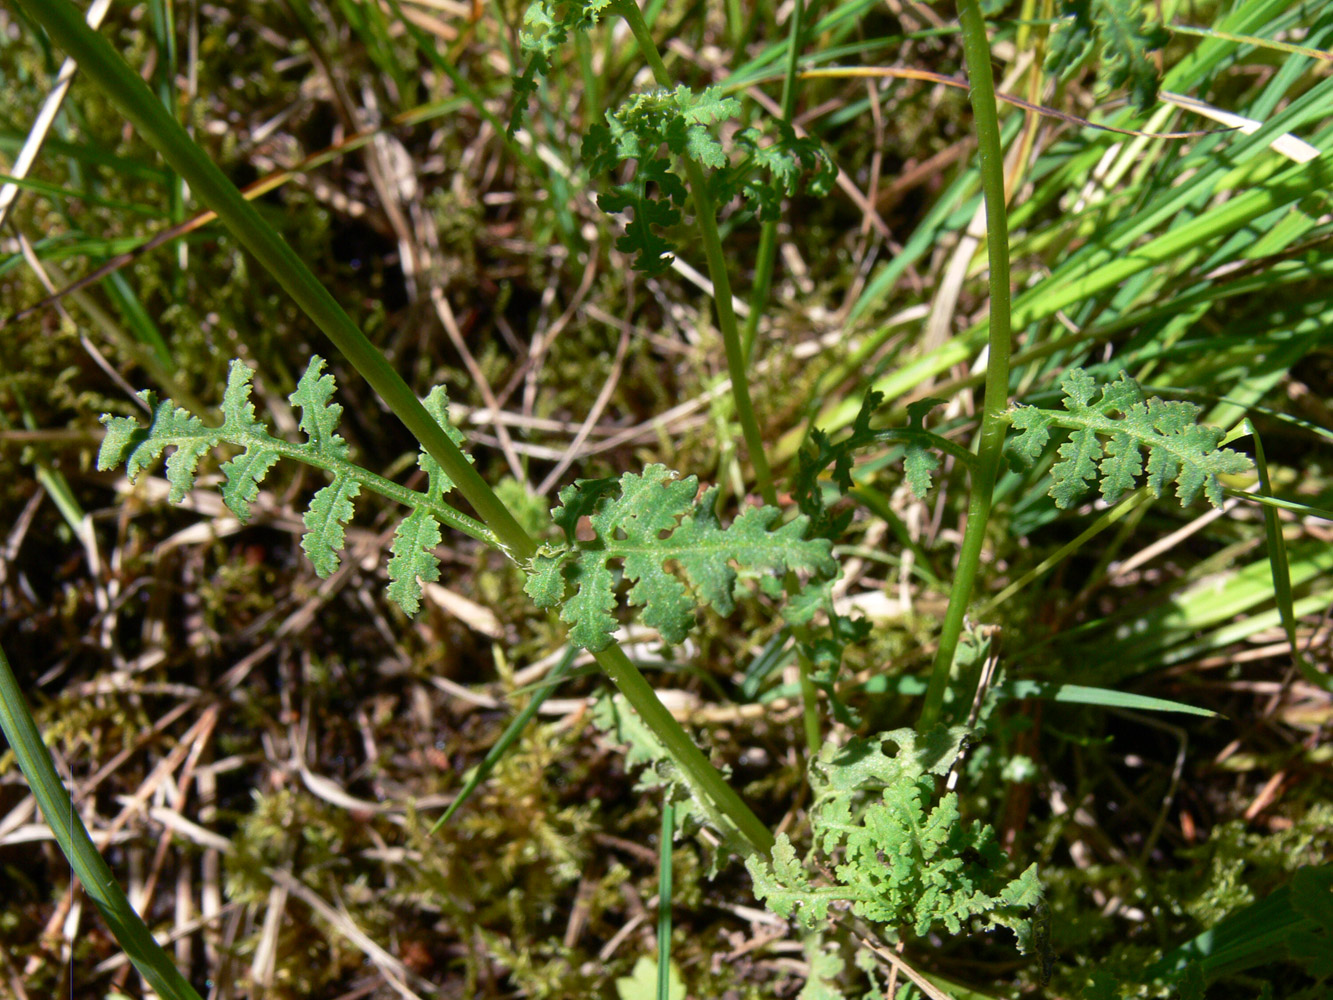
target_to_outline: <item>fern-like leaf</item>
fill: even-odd
[[[797,137],[788,125],[778,124],[779,139],[764,144],[757,129],[745,129],[735,139],[736,160],[715,134],[717,123],[736,117],[742,108],[737,100],[723,96],[717,87],[695,92],[684,86],[633,95],[606,116],[606,123],[589,129],[581,149],[592,175],[611,172],[627,161],[636,161],[634,178],[598,198],[599,207],[610,213],[629,213],[625,235],[617,241],[617,248],[634,255],[634,268],[655,273],[669,268],[676,246],[663,232],[679,222],[688,189],[674,171],[672,158],[694,162],[709,171],[709,188],[716,203],[724,205],[739,195],[764,219],[777,218],[783,197],[794,195],[805,178],[808,191],[817,196],[827,191],[837,170],[816,140]]]
[[[1047,71],[1058,76],[1067,77],[1080,67],[1095,50],[1101,52],[1097,79],[1106,90],[1127,86],[1140,109],[1148,110],[1157,99],[1158,73],[1149,53],[1164,46],[1170,35],[1160,26],[1145,27],[1146,5],[1140,0],[1062,0],[1060,7],[1061,19],[1050,35],[1045,66]]]
[[[171,400],[158,401],[152,392],[146,390],[138,394],[150,408],[149,424],[142,428],[134,418],[103,415],[102,420],[107,432],[100,449],[97,464],[99,470],[105,471],[124,463],[130,482],[136,481],[141,472],[155,464],[169,446],[175,449],[167,461],[167,478],[170,485],[169,500],[179,504],[193,486],[198,463],[202,455],[221,440],[218,431],[206,427],[198,418],[175,406]]]
[[[865,398],[849,433],[835,443],[823,430],[815,429],[811,435],[811,444],[802,455],[792,491],[802,512],[811,518],[816,533],[832,538],[840,538],[851,517],[850,510],[838,515],[830,515],[821,480],[825,470],[830,470],[830,478],[840,494],[850,493],[854,485],[852,475],[856,453],[876,444],[890,443],[902,446],[905,477],[915,496],[925,500],[931,486],[933,474],[939,467],[937,452],[949,452],[965,464],[975,461],[973,456],[955,443],[925,428],[924,421],[930,411],[945,402],[937,398],[924,398],[907,405],[908,422],[906,427],[874,428],[870,422],[884,399],[883,394],[871,391]]]
[[[300,379],[297,388],[289,397],[290,404],[301,407],[300,429],[306,433],[310,445],[318,452],[330,456],[345,457],[347,453],[346,441],[335,432],[342,413],[342,405],[331,402],[336,386],[332,374],[321,374],[325,360],[315,355]]]
[[[421,588],[419,579],[433,582],[439,580],[439,561],[432,550],[442,541],[439,521],[424,508],[416,506],[395,530],[388,567],[390,583],[387,589],[388,596],[409,616],[415,615],[420,607]],[[454,488],[454,484],[436,460],[423,447],[418,454],[418,466],[427,476],[426,496],[438,500]],[[463,435],[449,420],[447,395],[443,387],[435,387],[424,402],[425,408],[455,444],[464,445]]]
[[[681,215],[678,206],[685,200],[685,187],[670,171],[667,161],[658,159],[641,163],[632,181],[615,187],[597,198],[598,207],[609,214],[626,213],[625,233],[616,240],[616,249],[632,256],[632,268],[650,274],[660,274],[670,267],[676,247],[659,232],[680,223]],[[650,193],[649,181],[656,185],[657,194]]]
[[[830,904],[845,897],[837,888],[818,887],[812,882],[787,833],[778,833],[770,860],[755,854],[750,855],[745,862],[752,879],[755,897],[766,903],[770,910],[787,919],[795,919],[808,929],[813,929],[826,921]]]
[[[523,72],[515,77],[513,85],[513,106],[509,127],[511,137],[520,127],[525,117],[527,100],[537,90],[538,80],[549,74],[553,59],[574,31],[587,31],[596,24],[612,0],[534,0],[526,10],[520,35],[520,50],[529,59]]]
[[[328,578],[340,565],[340,553],[345,541],[345,525],[349,523],[354,513],[354,500],[360,493],[360,483],[350,475],[340,475],[316,493],[303,519],[307,530],[302,539],[301,545],[320,578]]]
[[[760,128],[747,128],[736,134],[735,143],[744,156],[729,170],[716,172],[711,179],[713,198],[721,205],[739,194],[763,222],[779,218],[783,198],[803,193],[815,198],[823,197],[830,189],[837,176],[837,168],[820,143],[812,138],[798,136],[789,124],[779,121],[774,124],[779,134],[776,140],[765,143]]]
[[[831,575],[836,569],[827,539],[805,539],[807,520],[802,516],[777,527],[779,512],[770,507],[745,509],[727,529],[722,527],[714,511],[715,491],[710,490],[697,501],[697,478],[680,479],[663,465],[650,465],[642,474],[626,473],[617,481],[580,482],[560,492],[561,506],[552,515],[567,534],[564,547],[547,547],[532,562],[525,590],[539,607],[553,607],[569,587],[574,591],[563,606],[561,618],[571,625],[570,641],[594,651],[606,648],[617,625],[615,617],[617,575],[610,563],[619,562],[619,575],[632,584],[627,594],[629,604],[643,608],[641,618],[671,644],[681,642],[694,624],[696,607],[711,606],[724,615],[733,611],[736,588],[746,579],[774,580],[787,571]],[[574,531],[581,516],[588,516],[597,538],[591,542],[579,542]],[[684,580],[666,569],[668,561],[680,569]]]
[[[790,841],[780,837],[771,861],[754,856],[747,861],[757,893],[773,911],[813,929],[824,919],[832,901],[848,901],[859,917],[890,926],[908,925],[920,936],[939,925],[955,935],[977,919],[1014,928],[1023,951],[1032,943],[1028,911],[1041,900],[1034,866],[1011,880],[1000,874],[1006,861],[990,826],[977,822],[962,824],[955,792],[946,793],[933,807],[934,776],[947,772],[959,754],[964,731],[938,729],[921,737],[910,729],[886,733],[872,740],[853,740],[842,750],[827,744],[811,767],[810,780],[815,799],[809,812],[814,836],[814,861],[824,870],[833,865],[834,883],[818,882],[796,856]],[[882,742],[895,742],[900,750],[892,757],[882,752]]]
[[[925,416],[935,407],[943,404],[942,400],[935,398],[926,398],[907,405],[908,423],[907,430],[922,432],[906,440],[904,458],[904,473],[909,486],[916,499],[924,501],[928,496],[934,472],[939,468],[940,462],[934,450],[929,445],[924,426]]]
[[[224,483],[222,491],[224,501],[243,524],[250,519],[250,504],[257,499],[259,488],[268,471],[278,460],[280,455],[270,442],[267,428],[256,418],[250,395],[254,371],[240,361],[233,361],[229,373],[228,385],[223,400],[224,427],[234,433],[247,432],[249,436],[243,452],[223,465]]]
[[[432,551],[441,541],[440,524],[449,524],[479,539],[493,540],[483,526],[448,507],[441,498],[455,485],[424,449],[417,459],[429,482],[425,495],[388,482],[348,461],[348,444],[335,432],[343,408],[331,400],[336,387],[332,375],[323,374],[324,359],[314,357],[289,399],[302,410],[300,425],[308,440],[300,444],[274,438],[255,414],[251,397],[253,372],[239,360],[232,363],[222,403],[223,424],[213,429],[167,400],[159,402],[149,391],[141,394],[151,411],[146,427],[132,417],[102,416],[107,432],[99,451],[98,468],[106,471],[124,462],[131,482],[172,448],[166,463],[170,502],[180,502],[194,485],[199,459],[214,447],[228,443],[242,450],[222,465],[224,502],[242,522],[247,521],[264,477],[280,457],[292,458],[328,472],[333,481],[316,493],[304,518],[307,530],[301,543],[317,573],[325,578],[338,568],[346,527],[354,513],[354,501],[364,485],[411,507],[410,512],[396,531],[389,566],[389,596],[410,615],[420,609],[420,580],[438,580],[438,562]],[[426,407],[454,441],[462,446],[462,434],[448,423],[447,399],[442,388],[434,389],[425,402]]]
[[[672,171],[668,153],[691,159],[706,167],[717,170],[728,165],[726,152],[708,126],[739,113],[738,101],[722,97],[716,87],[697,94],[682,85],[674,91],[658,90],[634,95],[606,115],[606,124],[592,127],[584,139],[582,152],[593,174],[609,172],[625,161],[636,160],[635,178],[598,198],[599,207],[609,213],[631,212],[625,235],[618,239],[616,248],[634,255],[634,268],[657,274],[670,266],[674,245],[659,233],[681,221],[679,208],[686,200],[686,186]]]
[[[1050,494],[1061,509],[1073,506],[1088,490],[1091,483],[1100,480],[1101,495],[1111,504],[1133,489],[1144,469],[1142,450],[1148,451],[1147,485],[1158,498],[1172,481],[1181,506],[1189,505],[1202,491],[1214,506],[1221,506],[1225,495],[1218,476],[1248,471],[1251,462],[1242,454],[1219,446],[1223,431],[1197,423],[1200,408],[1194,404],[1145,396],[1140,386],[1125,373],[1099,393],[1095,381],[1082,369],[1072,369],[1063,376],[1064,411],[1019,405],[1009,411],[1009,421],[1022,433],[1010,443],[1009,453],[1017,465],[1032,465],[1044,451],[1053,427],[1069,429],[1070,437],[1058,450],[1059,460],[1052,468]]]
[[[432,582],[439,580],[439,561],[432,551],[442,540],[439,522],[424,509],[418,508],[411,511],[395,530],[388,567],[390,582],[386,593],[408,616],[414,616],[420,608],[421,589],[420,580]]]

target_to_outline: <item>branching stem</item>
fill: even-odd
[[[67,0],[19,0],[22,7],[80,67],[190,187],[195,196],[212,209],[242,245],[254,255],[330,339],[439,464],[511,557],[523,563],[536,553],[536,544],[395,370],[292,248],[276,233],[199,146],[195,144],[109,43],[86,27],[77,9]],[[768,830],[690,740],[622,650],[614,646],[596,655],[599,662],[647,723],[687,771],[728,816],[756,850],[767,852],[773,841]],[[632,9],[631,26],[641,41],[648,29],[632,0],[621,0],[620,6]],[[730,296],[723,272],[723,285],[718,291],[730,314]],[[755,449],[752,459],[768,475],[762,451]],[[739,358],[739,344],[732,316],[730,334]],[[649,48],[658,69],[665,70],[654,48]],[[716,223],[708,216],[716,243]]]

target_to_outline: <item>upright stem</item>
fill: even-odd
[[[726,353],[733,399],[754,470],[757,489],[766,504],[777,507],[777,493],[749,392],[748,363],[754,332],[747,328],[746,341],[742,342],[733,308],[731,288],[723,249],[716,222],[716,212],[702,169],[693,160],[685,160],[685,166],[695,210],[696,224],[701,235],[714,292],[714,303]],[[635,0],[615,0],[614,9],[624,17],[659,85],[670,88],[672,80]],[[817,693],[811,677],[812,666],[803,654],[799,656],[799,675],[803,709],[803,729],[809,753],[813,758],[822,742]],[[797,46],[804,0],[796,0],[793,24],[792,48],[784,91],[784,108],[788,121],[795,101],[794,84]],[[788,594],[794,593],[794,581],[789,577],[785,584]],[[771,274],[771,254],[766,270]],[[758,310],[752,310],[752,323]]]
[[[695,220],[702,240],[713,291],[716,313],[725,348],[734,401],[755,475],[756,485],[765,503],[776,507],[777,497],[761,434],[750,397],[745,354],[732,303],[732,294],[714,206],[702,168],[695,161],[685,160],[685,167],[695,211]],[[669,88],[673,82],[635,0],[614,0],[612,8],[625,19],[659,85]]]
[[[978,0],[957,0],[978,143],[978,161],[986,207],[990,302],[989,319],[989,350],[976,473],[971,477],[967,521],[947,610],[918,727],[922,732],[938,723],[952,665],[981,558],[992,501],[993,490],[1007,428],[1002,416],[1008,405],[1011,341],[1011,301],[1006,204],[1002,150],[986,26]]]
[[[177,969],[127,899],[115,877],[93,843],[52,763],[51,756],[39,733],[4,651],[0,648],[0,724],[50,830],[118,942],[146,981],[159,996],[181,1000],[200,1000],[198,994]]]
[[[657,999],[662,1000],[669,997],[672,914],[671,900],[673,895],[673,850],[675,826],[675,806],[670,800],[670,790],[663,797],[659,852],[659,878],[657,938],[658,943],[657,966]]]
[[[657,697],[642,674],[629,660],[621,647],[614,645],[594,655],[597,662],[664,745],[695,787],[701,789],[724,813],[754,849],[768,855],[775,841],[772,834],[708,760]]]
[[[749,303],[750,308],[743,335],[743,354],[747,365],[753,358],[758,324],[766,307],[770,292],[777,244],[778,218],[763,222],[756,257],[754,282]],[[781,104],[781,119],[789,126],[794,116],[798,85],[797,70],[801,48],[806,8],[804,0],[795,0],[790,18],[788,58],[784,76]]]

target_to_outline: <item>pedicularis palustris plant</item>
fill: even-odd
[[[697,481],[656,464],[618,478],[579,481],[563,490],[551,516],[560,533],[524,564],[527,594],[541,608],[559,608],[571,643],[596,652],[607,647],[620,623],[616,604],[627,604],[669,644],[684,641],[705,606],[729,615],[751,580],[770,598],[782,597],[784,575],[797,572],[804,581],[784,605],[790,622],[808,627],[819,610],[827,612],[828,632],[809,641],[840,650],[820,680],[830,693],[842,644],[865,634],[830,608],[826,586],[839,575],[830,545],[847,520],[830,516],[817,478],[831,465],[836,488],[850,491],[853,452],[881,441],[903,441],[908,483],[924,497],[937,462],[931,448],[955,455],[959,449],[921,426],[934,400],[913,409],[907,427],[874,429],[872,395],[848,434],[836,443],[817,433],[796,485],[806,512],[788,517],[774,507],[747,507],[724,527],[717,511],[716,488],[700,492]],[[779,836],[771,858],[752,853],[748,864],[759,896],[776,912],[813,929],[828,917],[831,904],[844,901],[860,917],[892,927],[908,925],[921,935],[938,925],[956,934],[973,917],[1012,928],[1025,951],[1034,934],[1027,913],[1041,898],[1034,865],[1012,880],[1000,874],[1006,863],[988,824],[960,821],[956,792],[934,800],[934,777],[947,773],[960,753],[966,729],[936,727],[921,735],[903,729],[838,747],[829,742],[810,764],[812,849],[803,863],[787,835]],[[165,465],[171,500],[178,502],[194,487],[199,461],[210,450],[226,444],[242,450],[222,466],[221,496],[238,519],[247,520],[263,477],[281,457],[322,469],[331,480],[311,498],[302,547],[321,578],[335,571],[355,500],[363,489],[380,493],[408,508],[395,533],[387,568],[389,597],[410,615],[420,608],[420,580],[437,580],[442,525],[489,542],[490,532],[444,500],[453,484],[426,452],[418,457],[429,484],[424,492],[406,489],[354,463],[336,429],[342,407],[332,401],[334,382],[315,357],[292,395],[306,442],[276,439],[253,412],[250,368],[235,360],[223,401],[223,424],[214,428],[148,391],[141,394],[152,415],[147,423],[108,415],[98,468],[125,466],[132,480],[171,449]],[[1218,445],[1221,431],[1197,424],[1197,406],[1148,397],[1127,374],[1101,389],[1081,369],[1066,373],[1062,409],[1014,406],[1008,420],[1022,431],[1012,442],[1012,458],[1029,464],[1044,456],[1053,428],[1070,431],[1050,471],[1051,495],[1066,508],[1097,482],[1110,503],[1132,489],[1146,467],[1148,488],[1157,496],[1173,482],[1182,504],[1202,493],[1219,506],[1223,497],[1218,475],[1245,471],[1249,459]],[[684,776],[669,772],[663,783],[700,800],[698,810],[734,848],[744,845],[727,819]],[[672,756],[645,728],[616,732],[639,751],[635,763],[670,765]],[[462,433],[448,422],[447,401],[438,387],[424,402],[451,438],[462,443]],[[590,525],[593,537],[579,538],[579,523]],[[885,741],[898,745],[893,757],[882,751]]]
[[[233,362],[217,427],[145,391],[149,420],[107,415],[98,468],[124,467],[132,480],[164,456],[172,502],[194,489],[199,461],[217,447],[236,450],[222,466],[222,499],[241,521],[248,519],[265,476],[283,458],[321,469],[330,479],[309,504],[302,547],[321,578],[336,571],[357,498],[374,491],[403,506],[387,564],[388,596],[409,616],[421,607],[421,583],[439,578],[436,547],[448,528],[495,546],[518,564],[534,605],[557,612],[572,645],[609,656],[616,631],[631,612],[669,643],[682,643],[707,607],[724,616],[755,590],[779,603],[799,646],[808,714],[820,689],[843,721],[852,722],[833,688],[844,648],[865,638],[868,625],[834,611],[829,592],[840,571],[834,552],[851,516],[835,502],[850,493],[856,452],[885,442],[900,446],[905,478],[916,497],[925,498],[946,454],[984,496],[975,532],[981,532],[1007,430],[1009,460],[1030,466],[1045,459],[1054,433],[1064,435],[1050,470],[1050,494],[1068,508],[1095,486],[1112,503],[1144,480],[1155,496],[1173,486],[1182,505],[1202,495],[1218,506],[1224,494],[1218,477],[1248,469],[1248,459],[1219,445],[1223,433],[1200,425],[1195,405],[1148,396],[1127,374],[1103,386],[1077,367],[1065,373],[1060,408],[1012,404],[989,393],[977,454],[926,427],[936,399],[911,404],[904,426],[875,426],[878,397],[872,393],[845,435],[813,433],[792,484],[795,509],[781,509],[747,384],[748,353],[734,317],[717,213],[736,206],[770,222],[797,189],[816,196],[828,190],[836,171],[820,146],[781,119],[761,128],[739,121],[742,103],[712,87],[697,91],[673,83],[634,0],[537,0],[525,16],[511,132],[522,127],[526,105],[572,35],[611,15],[625,19],[658,85],[632,95],[586,131],[580,155],[601,191],[597,204],[622,227],[615,246],[649,275],[668,268],[688,220],[707,258],[735,408],[763,504],[727,512],[716,489],[700,490],[698,480],[657,464],[613,478],[576,481],[561,491],[548,538],[531,540],[515,527],[468,463],[463,434],[450,423],[443,389],[408,400],[380,355],[322,299],[306,307],[418,433],[425,490],[410,490],[357,464],[339,433],[334,380],[314,357],[292,396],[304,441],[277,438],[254,413],[249,367]],[[961,820],[958,793],[937,786],[958,761],[969,732],[939,723],[937,706],[919,728],[811,746],[806,854],[787,833],[774,839],[741,805],[724,804],[698,753],[688,763],[659,703],[638,689],[637,716],[617,696],[599,705],[597,722],[632,745],[633,763],[651,765],[647,786],[695,803],[690,815],[746,857],[756,892],[775,912],[821,932],[845,912],[894,932],[958,932],[977,923],[1011,927],[1022,949],[1040,945],[1040,887],[1033,864],[1013,875],[989,825]],[[1048,66],[1063,72],[1101,45],[1109,85],[1128,85],[1142,101],[1156,83],[1145,56],[1153,41],[1134,6],[1117,0],[1069,3],[1073,16],[1052,41]],[[171,163],[266,262],[263,226],[189,152]],[[978,6],[963,3],[970,70],[986,51]],[[990,361],[1003,397],[1007,385],[1008,343],[993,343]],[[456,484],[489,523],[468,517],[448,502]],[[994,324],[1008,324],[1008,287],[993,290]],[[171,122],[146,111],[140,127],[176,139]],[[622,687],[639,675],[608,670]],[[991,263],[1008,265],[1002,238]],[[97,52],[79,55],[92,68]]]

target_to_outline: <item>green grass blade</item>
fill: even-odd
[[[1172,712],[1207,717],[1220,717],[1219,713],[1173,700],[1141,695],[1107,688],[1026,680],[1018,680],[1001,685],[997,692],[1004,698],[1039,698],[1056,702],[1153,712]]]
[[[89,206],[96,206],[133,213],[152,218],[159,218],[162,212],[154,206],[128,202],[121,200],[105,198],[89,191],[77,190],[65,186],[31,178],[19,177],[6,173],[0,173],[0,183],[41,194],[57,199],[79,199]]]
[[[576,647],[571,646],[543,684],[535,690],[527,704],[514,718],[480,764],[476,767],[445,812],[430,829],[431,836],[442,828],[480,785],[487,779],[497,764],[535,716],[543,703],[565,677],[579,651]]]
[[[1286,500],[1276,497],[1251,494],[1236,490],[1228,490],[1228,494],[1242,500],[1277,509],[1290,511],[1304,517],[1316,517],[1333,523],[1333,510],[1316,507],[1307,504]]]
[[[190,986],[155,939],[127,899],[115,877],[93,843],[53,765],[49,751],[44,744],[4,652],[0,648],[0,724],[44,816],[59,845],[114,936],[151,988],[166,1000],[200,1000],[199,994]]]
[[[138,342],[151,350],[164,371],[168,373],[174,372],[176,368],[175,360],[158,327],[122,273],[116,272],[108,276],[104,286],[106,292],[116,305],[129,328]]]
[[[1290,880],[1265,897],[1234,913],[1171,952],[1149,969],[1150,975],[1180,974],[1191,964],[1197,964],[1206,976],[1214,977],[1268,963],[1287,953],[1287,944],[1295,935],[1316,930],[1319,925],[1299,907],[1299,894],[1302,889],[1317,891],[1327,885],[1333,866],[1300,868]]]
[[[1271,568],[1274,596],[1289,643],[1293,661],[1307,681],[1326,690],[1333,690],[1333,677],[1322,674],[1301,652],[1297,637],[1288,553],[1277,508],[1266,504],[1263,508],[1266,547]],[[1260,488],[1265,495],[1271,496],[1273,492],[1264,449],[1259,435],[1247,418],[1244,425],[1254,443],[1256,468],[1258,473]]]

